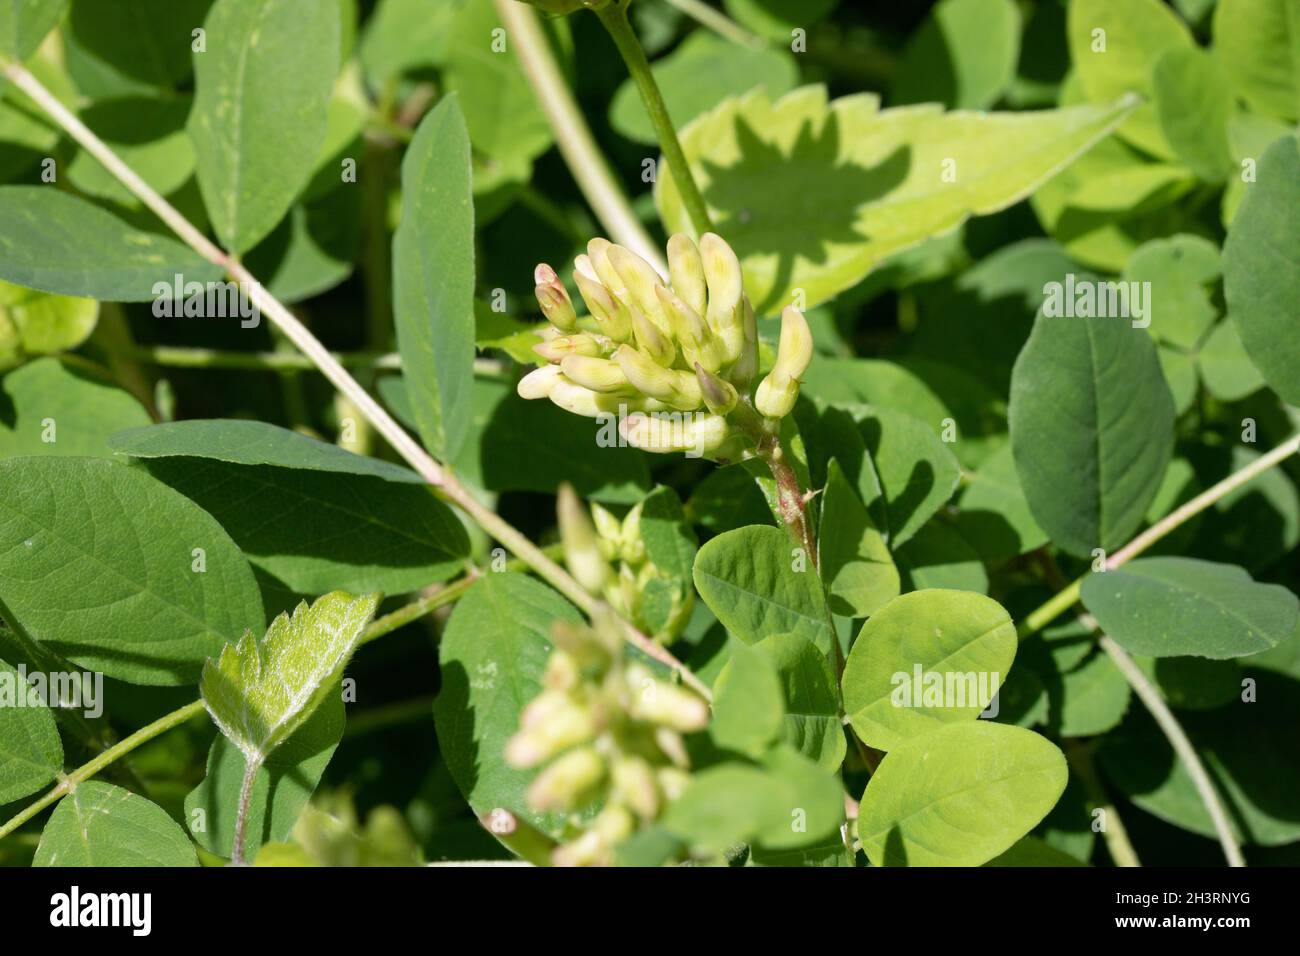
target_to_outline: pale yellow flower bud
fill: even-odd
[[[681,347],[684,358],[692,365],[698,363],[713,371],[719,370],[725,359],[723,343],[713,332],[703,318],[670,290],[660,285],[654,291]]]
[[[629,311],[622,301],[614,297],[603,284],[579,271],[575,271],[575,281],[590,313],[604,334],[619,342],[626,342],[631,337],[631,320]]]
[[[623,519],[620,530],[620,542],[622,552],[627,560],[637,563],[645,557],[645,544],[641,535],[640,524],[643,511],[643,502],[638,502]]]
[[[704,314],[707,307],[707,293],[706,280],[700,251],[692,239],[687,235],[679,233],[668,238],[667,253],[671,284],[675,293],[697,313]]]
[[[581,707],[564,695],[554,691],[544,691],[525,710],[521,718],[521,729],[508,740],[505,749],[505,759],[513,766],[524,769],[538,765],[558,753],[593,739],[598,731],[595,716],[589,708]]]
[[[782,322],[776,362],[772,370],[759,385],[755,397],[755,404],[760,413],[770,418],[782,418],[793,410],[799,394],[799,377],[803,375],[811,361],[813,349],[811,332],[802,313],[792,307],[786,307],[782,313]]]
[[[611,779],[615,790],[620,798],[636,813],[644,819],[652,819],[657,815],[659,808],[659,790],[655,778],[654,770],[645,759],[635,756],[619,757],[613,764],[611,770]]]
[[[599,418],[619,415],[621,410],[649,410],[642,407],[646,404],[622,395],[600,393],[572,382],[561,373],[555,380],[547,397],[559,407],[574,414],[591,418]],[[559,366],[549,366],[558,370]]]
[[[561,360],[560,366],[565,376],[576,384],[605,394],[623,392],[629,389],[629,382],[617,363],[607,359],[580,355],[569,355]]]
[[[609,252],[613,244],[600,236],[590,240],[587,246],[588,260],[600,282],[616,297],[629,304],[635,301],[628,293],[626,284],[610,261]]]
[[[632,306],[631,310],[634,335],[637,345],[658,364],[666,368],[671,366],[677,356],[677,349],[673,339],[666,334],[638,308]]]
[[[739,402],[739,393],[735,387],[703,367],[700,363],[695,363],[695,371],[705,404],[713,414],[726,416]]]
[[[610,574],[609,565],[601,554],[595,529],[587,512],[571,485],[565,483],[559,487],[557,497],[557,511],[560,534],[565,554],[565,562],[573,576],[585,589],[594,594],[600,594]]]
[[[522,398],[530,400],[549,397],[554,386],[562,376],[560,367],[552,365],[548,365],[534,370],[523,376],[517,384],[517,394]]]
[[[585,333],[578,334],[551,336],[532,348],[535,353],[550,362],[559,362],[568,355],[599,356],[603,350],[595,337]]]
[[[699,386],[693,375],[661,367],[643,352],[629,346],[620,346],[613,357],[626,376],[632,387],[644,395],[663,401],[683,410],[699,409],[702,402]]]
[[[578,686],[581,680],[581,670],[578,660],[572,655],[561,649],[556,648],[548,658],[542,681],[543,686],[551,690],[563,692],[572,690]]]
[[[591,507],[591,514],[597,533],[602,539],[618,543],[621,539],[623,523],[610,512],[599,504],[592,502]]]
[[[742,297],[743,329],[743,343],[740,355],[728,374],[732,382],[740,389],[747,389],[759,369],[759,346],[756,315],[747,297]]]
[[[535,270],[535,293],[543,314],[556,327],[565,331],[574,331],[577,327],[577,316],[571,300],[568,294],[553,268],[544,263],[538,265]]]
[[[708,307],[706,317],[710,326],[724,344],[724,361],[733,362],[740,356],[744,341],[744,314],[742,304],[743,276],[739,260],[734,251],[722,238],[713,233],[707,233],[701,237],[700,252],[708,289]]]
[[[658,770],[656,775],[659,786],[664,798],[668,803],[677,800],[685,790],[691,779],[687,772],[677,767],[665,767]]]
[[[664,412],[653,415],[634,413],[619,422],[620,432],[632,446],[654,453],[687,452],[703,456],[722,446],[730,435],[730,427],[722,416],[696,412],[679,415]]]
[[[582,804],[583,800],[605,777],[605,763],[593,747],[581,747],[563,755],[539,773],[527,790],[526,799],[530,807],[541,812],[570,810]]]
[[[661,307],[654,291],[662,285],[662,280],[653,267],[638,255],[618,245],[610,245],[607,251],[609,261],[625,285],[632,303],[639,307],[653,321],[659,322]]]

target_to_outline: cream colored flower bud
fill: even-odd
[[[742,297],[743,327],[743,343],[741,353],[729,373],[730,380],[741,390],[746,390],[759,370],[759,346],[756,315],[747,297]]]
[[[549,397],[554,386],[562,376],[560,368],[554,365],[548,365],[536,369],[523,376],[517,384],[517,394],[522,398],[530,400]]]
[[[577,317],[571,299],[553,268],[544,263],[538,265],[535,270],[535,293],[543,314],[556,327],[565,331],[574,331],[577,327]]]
[[[618,796],[637,814],[644,819],[652,819],[657,816],[659,809],[659,790],[655,777],[654,770],[645,759],[635,756],[624,756],[615,760],[611,768],[611,781]]]
[[[683,356],[692,366],[698,363],[713,371],[718,370],[725,360],[723,343],[713,332],[703,318],[670,290],[661,285],[654,290],[661,305],[663,313],[667,317],[676,338],[681,347]]]
[[[541,812],[570,810],[580,805],[584,799],[605,777],[605,763],[593,747],[581,747],[561,756],[538,774],[526,792],[526,800],[530,807]]]
[[[659,769],[656,774],[657,782],[666,802],[672,802],[678,799],[689,785],[690,779],[689,773],[677,767],[665,767]]]
[[[697,379],[700,385],[704,403],[713,414],[725,416],[733,410],[739,401],[739,393],[734,386],[706,369],[698,361],[694,366]]]
[[[581,669],[577,660],[574,656],[560,649],[555,649],[548,658],[542,679],[542,685],[546,688],[557,691],[566,692],[575,689],[581,681]]]
[[[722,416],[696,412],[677,415],[670,413],[647,414],[635,413],[621,420],[618,427],[625,440],[634,446],[653,453],[687,452],[702,456],[706,455],[724,444],[730,434],[730,427]]]
[[[601,346],[595,337],[585,333],[551,336],[532,348],[535,353],[550,362],[559,362],[568,355],[599,356],[602,351]]]
[[[627,560],[635,564],[644,559],[645,553],[645,543],[641,535],[641,519],[644,501],[637,503],[627,514],[623,519],[620,530],[620,543],[622,552]]]
[[[631,337],[631,320],[629,311],[622,301],[614,297],[604,285],[579,271],[575,271],[575,281],[591,315],[596,321],[602,332],[617,342],[625,342]]]
[[[699,387],[693,376],[686,373],[661,367],[643,352],[629,346],[622,346],[614,353],[614,358],[634,389],[645,395],[685,410],[698,409],[703,402]]]
[[[594,594],[600,594],[610,574],[609,565],[601,554],[596,531],[587,512],[571,485],[563,483],[557,491],[557,512],[560,534],[565,554],[565,562],[573,576],[585,589]]]
[[[657,271],[638,255],[620,246],[611,245],[607,253],[611,264],[625,284],[631,304],[638,306],[665,334],[671,330],[656,294],[656,289],[662,286],[662,280]]]
[[[591,505],[591,514],[597,533],[602,539],[618,543],[621,539],[623,523],[605,508],[594,501]]]
[[[744,314],[742,305],[743,276],[739,260],[734,251],[721,237],[713,233],[707,233],[701,237],[700,247],[701,257],[708,288],[708,306],[706,318],[710,326],[724,344],[726,362],[733,362],[740,356],[744,341]]]
[[[569,355],[561,360],[560,366],[566,377],[576,384],[598,392],[608,394],[628,391],[630,387],[628,380],[617,363],[608,359],[578,355]]]
[[[533,767],[562,751],[593,739],[598,731],[594,714],[587,708],[580,707],[565,696],[552,691],[544,691],[525,711],[537,704],[548,694],[561,698],[557,705],[552,705],[548,702],[544,719],[533,718],[506,742],[505,759],[513,766],[524,769]]]
[[[598,279],[613,295],[630,304],[635,301],[628,293],[626,284],[610,261],[609,252],[613,244],[600,236],[590,240],[587,245],[588,259]]]
[[[770,418],[782,418],[793,410],[799,394],[799,378],[803,375],[811,361],[813,349],[811,332],[802,313],[792,307],[788,307],[782,311],[782,323],[776,361],[772,370],[759,385],[755,397],[755,404],[760,413]]]
[[[677,349],[673,339],[667,335],[637,307],[631,307],[634,337],[637,345],[658,364],[666,368],[671,366],[676,359]]]
[[[685,234],[678,233],[668,238],[667,253],[671,284],[674,292],[697,313],[703,315],[707,307],[707,285],[700,251],[693,240]]]

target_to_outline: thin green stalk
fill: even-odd
[[[1116,865],[1120,867],[1138,867],[1142,866],[1118,810],[1109,799],[1096,768],[1089,745],[1073,740],[1067,740],[1064,745],[1067,758],[1079,777],[1094,807],[1103,811],[1103,838]]]
[[[246,764],[240,792],[232,849],[231,866],[245,866],[245,846],[247,826],[251,810],[252,797],[256,776],[260,769],[264,758],[260,756],[256,758],[245,756]]]
[[[627,16],[628,0],[617,1],[595,11],[616,45],[641,96],[660,145],[695,231],[699,234],[713,231],[713,225],[702,195],[687,162],[676,132],[644,51]]]
[[[700,0],[665,0],[669,5],[674,7],[703,26],[711,30],[724,38],[740,44],[756,48],[767,47],[767,40],[751,32],[715,8]]]

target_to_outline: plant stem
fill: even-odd
[[[199,699],[161,717],[120,741],[61,779],[58,785],[24,809],[0,827],[0,840],[11,833],[42,810],[74,790],[78,784],[90,778],[120,758],[148,741],[204,712],[204,704]]]
[[[1141,863],[1128,835],[1119,812],[1109,799],[1095,767],[1090,748],[1085,744],[1072,740],[1066,742],[1065,750],[1068,759],[1082,782],[1095,809],[1101,809],[1104,815],[1103,836],[1115,864],[1120,867],[1140,867]]]
[[[1229,866],[1244,867],[1245,863],[1238,841],[1233,831],[1218,793],[1186,733],[1167,705],[1162,695],[1124,649],[1108,636],[1101,636],[1100,641],[1101,647],[1111,658],[1155,719],[1182,762],[1210,816]]]
[[[703,26],[731,41],[755,48],[767,47],[767,40],[751,32],[715,8],[700,0],[665,0],[669,5],[674,7]]]
[[[246,764],[240,794],[232,850],[231,865],[238,866],[246,865],[244,850],[248,820],[250,814],[252,797],[256,776],[262,764],[264,757],[260,755],[255,757],[246,755]]]
[[[526,5],[515,0],[495,0],[497,12],[506,29],[522,68],[552,128],[557,146],[588,203],[613,240],[640,255],[666,276],[667,270],[663,255],[640,222],[609,167],[558,66],[536,13]]]
[[[597,602],[565,571],[524,535],[485,506],[397,423],[286,306],[268,292],[240,262],[219,250],[162,197],[135,174],[116,154],[57,100],[32,74],[19,64],[5,63],[3,73],[13,84],[26,93],[80,144],[163,220],[186,243],[245,287],[255,305],[365,417],[395,450],[425,481],[470,517],[588,615],[596,609]],[[659,646],[621,617],[625,639],[682,675],[683,680],[709,701],[709,689],[667,650]]]
[[[616,1],[595,11],[616,45],[641,96],[663,153],[696,233],[702,234],[713,230],[713,225],[705,203],[686,159],[667,109],[644,52],[627,16],[628,0]]]

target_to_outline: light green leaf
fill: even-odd
[[[720,748],[755,758],[760,757],[781,734],[785,716],[785,706],[780,679],[772,661],[755,647],[738,644],[733,649],[728,663],[723,669],[714,685],[713,715],[709,727],[710,736]]]
[[[234,743],[250,762],[260,762],[305,723],[342,672],[379,604],[380,594],[358,597],[336,590],[309,605],[301,602],[291,615],[279,614],[261,638],[249,630],[234,644],[226,644],[218,658],[206,661],[199,686],[205,706],[222,733]]]
[[[939,101],[953,109],[987,109],[998,101],[1014,79],[1020,51],[1021,17],[1014,0],[940,0],[904,47],[893,81],[891,102],[896,105]]]
[[[1082,737],[1103,734],[1119,724],[1128,708],[1131,692],[1127,681],[1107,654],[1098,652],[1077,668],[1061,676],[1058,734],[1063,737]]]
[[[1222,402],[1235,402],[1252,394],[1266,384],[1264,379],[1246,351],[1232,317],[1228,315],[1214,328],[1197,353],[1197,367],[1208,391]]]
[[[1272,143],[1259,162],[1256,182],[1250,185],[1229,230],[1224,249],[1224,289],[1227,306],[1247,352],[1272,389],[1287,403],[1300,406],[1300,330],[1295,319],[1300,298],[1300,220],[1293,213],[1300,205],[1300,143],[1292,136]]]
[[[963,531],[937,517],[921,527],[894,555],[902,580],[902,591],[910,591],[934,588],[970,591],[982,594],[988,593],[989,579],[980,556],[974,549]]]
[[[338,66],[340,20],[338,4],[310,0],[281,0],[275,4],[256,0],[217,0],[206,19],[207,51],[195,57],[195,105],[188,124],[198,158],[198,180],[211,221],[222,243],[233,253],[243,254],[273,230],[307,183],[326,133],[329,101]]]
[[[738,639],[751,645],[774,633],[792,633],[810,639],[823,653],[830,653],[831,639],[822,587],[810,555],[799,555],[784,532],[774,527],[750,526],[718,535],[701,547],[696,558],[693,576],[698,592],[726,629]]]
[[[199,865],[194,848],[184,831],[161,807],[146,798],[110,784],[92,780],[83,782],[59,802],[45,827],[33,861],[33,866],[50,867],[191,867]]]
[[[782,789],[783,812],[780,820],[763,826],[755,835],[756,844],[771,850],[792,850],[820,843],[826,838],[839,835],[838,830],[844,819],[844,791],[836,770],[821,767],[791,747],[780,744],[764,756],[761,763]]]
[[[1010,434],[1018,475],[1033,516],[1055,544],[1073,555],[1090,556],[1093,548],[1113,549],[1122,545],[1141,524],[1148,504],[1158,489],[1173,447],[1174,403],[1160,369],[1154,342],[1142,329],[1132,329],[1129,318],[1052,318],[1041,312],[1012,372],[1009,414]]]
[[[254,780],[244,849],[250,858],[262,844],[286,840],[317,786],[338,745],[345,728],[345,707],[340,686],[336,684],[304,724],[267,757]],[[193,837],[205,850],[227,857],[231,855],[245,767],[245,755],[225,736],[217,735],[209,751],[204,779],[185,797],[186,821],[202,821],[203,827],[194,826]]]
[[[961,498],[958,525],[965,539],[973,545],[990,565],[996,566],[1009,559],[1036,549],[1047,541],[1047,536],[1034,518],[1017,474],[1009,441],[988,457],[976,471],[967,484]]]
[[[251,569],[232,541],[212,517],[178,493],[140,471],[91,458],[46,457],[0,460],[0,584],[0,599],[31,638],[84,667],[133,683],[175,685],[195,681],[205,658],[248,629],[263,629],[262,603]]]
[[[822,496],[819,548],[819,565],[823,580],[827,583],[829,607],[834,613],[850,617],[868,617],[899,594],[900,582],[899,574],[884,538],[874,525],[866,509],[845,477],[837,461],[831,459],[826,486]]]
[[[452,26],[468,0],[443,0],[434,4],[426,0],[379,0],[374,12],[367,20],[359,51],[361,64],[370,83],[377,89],[409,70],[440,65],[445,61],[454,37]]]
[[[1193,349],[1218,315],[1206,289],[1216,282],[1221,273],[1219,249],[1214,243],[1200,236],[1181,234],[1148,242],[1133,252],[1121,280],[1131,283],[1149,283],[1149,293],[1141,294],[1146,312],[1143,321],[1151,321],[1148,331],[1161,341],[1169,343],[1185,351]]]
[[[277,467],[380,478],[396,483],[425,484],[414,471],[382,460],[352,453],[338,446],[286,429],[258,421],[213,419],[180,421],[121,431],[110,438],[109,445],[116,452],[135,458],[200,457],[240,465],[268,465]]]
[[[1218,58],[1213,54],[1195,47],[1178,46],[1167,51],[1156,61],[1152,79],[1155,106],[1160,127],[1166,140],[1179,160],[1208,182],[1221,182],[1231,170],[1233,162],[1229,147],[1228,124],[1235,107],[1228,79]]]
[[[441,460],[453,459],[469,432],[474,341],[474,214],[470,183],[470,146],[458,98],[450,95],[425,117],[407,151],[402,166],[403,201],[401,222],[393,241],[394,295],[398,340],[415,418],[428,449]]]
[[[99,305],[95,300],[54,295],[0,282],[0,369],[19,364],[29,356],[57,353],[73,349],[82,344],[94,330],[99,316]]]
[[[994,212],[1022,199],[1109,132],[1135,105],[1127,100],[1111,106],[1016,114],[944,113],[936,105],[879,110],[877,98],[863,93],[829,102],[824,87],[806,85],[773,102],[763,89],[726,101],[682,129],[681,141],[719,232],[728,238],[743,262],[747,292],[760,314],[772,314],[791,301],[794,288],[802,290],[809,308],[856,284],[884,258],[958,226],[971,215]],[[663,170],[654,193],[667,230],[689,231],[688,220],[670,170]]]
[[[689,843],[720,852],[751,839],[759,832],[774,831],[788,820],[787,799],[791,794],[771,776],[758,767],[737,763],[724,763],[692,774],[690,782],[678,799],[670,803],[662,819],[663,826]]]
[[[9,403],[13,410],[11,418],[0,417],[0,457],[9,458],[46,455],[112,457],[106,438],[120,429],[144,426],[150,421],[147,411],[128,393],[104,383],[77,368],[66,366],[56,358],[42,358],[10,372],[0,379],[0,403]],[[49,426],[51,419],[55,428],[51,432]]]
[[[53,714],[46,705],[38,703],[34,706],[28,692],[30,687],[12,665],[0,659],[0,807],[38,791],[56,778],[63,770],[64,753]]]
[[[947,725],[907,741],[886,756],[870,780],[862,799],[858,827],[863,849],[876,866],[978,866],[1003,853],[1024,836],[1051,810],[1065,789],[1069,772],[1064,756],[1050,741],[1026,729],[983,721]]]
[[[1225,66],[1228,80],[1237,93],[1255,110],[1292,121],[1300,117],[1300,12],[1292,0],[1219,0],[1212,23],[1214,46]]]
[[[1018,641],[1009,615],[997,602],[974,592],[931,589],[902,595],[881,609],[862,627],[850,651],[842,679],[844,710],[859,738],[869,746],[886,752],[942,723],[972,721],[988,706],[1012,666]]]
[[[0,6],[0,56],[20,61],[27,59],[38,48],[45,37],[56,25],[62,17],[68,6],[68,0],[5,0]]]
[[[652,71],[675,128],[680,128],[727,97],[744,93],[761,84],[771,96],[780,97],[797,84],[799,72],[793,56],[778,48],[742,46],[719,38],[705,31],[697,31],[689,35],[672,53],[653,64]],[[657,144],[657,138],[637,89],[630,78],[619,85],[610,108],[610,124],[622,135],[639,142]]]
[[[930,385],[914,372],[893,361],[857,358],[839,358],[816,355],[801,381],[801,393],[826,403],[872,405],[906,413],[924,422],[938,433],[952,413]]]
[[[1019,840],[1008,850],[983,865],[987,867],[1012,867],[1016,868],[1035,867],[1076,867],[1088,865],[1075,857],[1054,847],[1043,840],[1032,836],[1026,836]]]
[[[450,773],[476,815],[482,817],[501,807],[550,832],[563,825],[561,819],[541,816],[529,810],[523,794],[533,774],[510,767],[504,757],[506,741],[518,730],[520,711],[541,689],[541,677],[551,650],[549,635],[555,622],[579,623],[582,619],[573,608],[553,590],[521,574],[508,572],[483,575],[458,603],[445,628],[439,648],[442,686],[433,708],[440,751]]]
[[[160,195],[168,196],[180,189],[193,175],[196,163],[194,149],[185,127],[192,106],[189,97],[162,99],[134,97],[106,101],[92,105],[82,112],[81,119],[135,172]],[[81,148],[68,166],[68,178],[81,192],[134,209],[142,205],[138,199],[89,153]]]
[[[93,64],[96,71],[106,73],[128,89],[135,85],[158,88],[170,88],[187,81],[193,70],[191,51],[193,30],[202,25],[213,0],[115,0],[111,5],[95,0],[74,0],[67,28],[84,63],[74,72],[74,78]],[[83,91],[98,98],[101,94],[83,87]]]
[[[0,279],[47,292],[120,302],[153,301],[157,296],[154,286],[161,282],[170,288],[176,274],[184,274],[186,281],[205,282],[221,280],[222,271],[177,241],[133,228],[111,214],[69,193],[41,186],[1,186],[0,191]]]
[[[838,770],[845,757],[847,745],[839,711],[839,696],[834,673],[829,660],[807,639],[793,634],[774,634],[755,645],[775,666],[784,691],[784,725],[782,737],[785,742],[824,769],[833,772]]]
[[[1084,581],[1080,598],[1102,627],[1116,641],[1134,653],[1156,657],[1191,655],[1215,659],[1238,657],[1267,650],[1290,636],[1300,616],[1300,602],[1292,592],[1279,585],[1256,583],[1243,568],[1182,557],[1139,558],[1116,570],[1090,574]]]
[[[1150,100],[1152,96],[1152,72],[1159,58],[1171,49],[1190,48],[1194,45],[1191,33],[1179,17],[1162,0],[1070,0],[1067,18],[1067,35],[1071,59],[1085,95],[1092,103],[1105,104],[1126,93],[1137,93]],[[1119,129],[1119,135],[1134,145],[1160,158],[1173,159],[1173,153],[1161,130],[1154,106],[1147,101]]]

